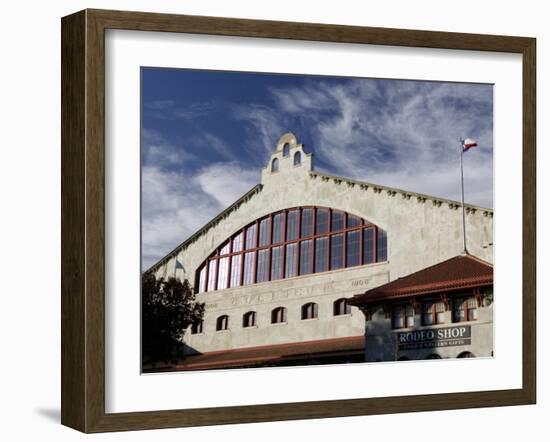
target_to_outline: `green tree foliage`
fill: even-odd
[[[169,363],[174,363],[183,357],[183,344],[181,340],[187,328],[193,324],[197,324],[202,320],[204,312],[204,303],[196,302],[194,293],[187,280],[181,281],[172,277],[165,280],[163,278],[157,279],[152,273],[142,274],[142,363],[153,365],[160,362]]]

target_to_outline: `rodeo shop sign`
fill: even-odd
[[[428,348],[471,345],[471,326],[458,326],[434,329],[426,329],[407,332],[402,332],[398,333],[398,346],[399,350],[411,350]]]

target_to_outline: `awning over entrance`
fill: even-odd
[[[359,306],[376,301],[395,299],[405,297],[473,288],[477,288],[493,284],[493,268],[491,264],[469,254],[462,254],[390,282],[347,299],[350,305]]]

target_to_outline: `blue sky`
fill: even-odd
[[[486,207],[493,206],[493,90],[491,85],[296,75],[142,68],[142,241],[143,267],[147,268],[184,240],[260,180],[260,169],[265,166],[279,137],[285,132],[293,131],[308,152],[313,152],[315,169],[333,174],[447,198],[460,199],[458,167],[458,141],[462,136],[478,139],[479,147],[464,155],[466,202]]]

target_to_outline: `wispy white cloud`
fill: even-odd
[[[220,132],[203,130],[195,117],[211,111],[211,103],[200,103],[181,109],[171,99],[150,103],[148,109],[160,118],[183,119],[193,127],[192,135],[182,141],[169,141],[157,132],[144,130],[142,138],[143,180],[142,196],[143,266],[149,266],[188,237],[259,182],[259,169],[251,164],[262,164],[272,152],[279,137],[287,131],[298,127],[307,132],[312,144],[307,150],[314,152],[317,164],[330,173],[447,198],[459,199],[459,139],[466,136],[479,139],[479,147],[464,155],[466,201],[491,208],[493,203],[492,90],[489,86],[399,81],[372,81],[350,80],[334,83],[319,79],[310,79],[298,87],[270,88],[267,96],[246,105],[225,103],[225,128],[231,119],[236,120],[246,134],[238,145],[229,145]],[[202,153],[202,146],[210,151],[206,157]]]
[[[164,99],[160,100],[156,100],[144,103],[144,107],[147,112],[148,117],[163,120],[175,120],[179,119],[186,120],[191,120],[197,117],[210,113],[215,107],[214,103],[209,101],[199,102],[190,104],[184,107],[178,105],[176,101],[169,99]]]
[[[239,163],[233,162],[228,163],[216,163],[202,170],[195,176],[195,180],[201,187],[202,191],[212,197],[222,207],[227,207],[248,191],[260,181],[260,173],[256,170],[245,170]]]
[[[234,152],[230,148],[225,141],[224,141],[219,137],[209,132],[199,131],[199,133],[193,136],[191,141],[197,146],[201,146],[203,150],[204,149],[212,149],[216,152],[223,158],[230,160],[235,158]]]
[[[314,142],[314,151],[323,164],[328,165],[330,172],[350,177],[454,199],[459,197],[458,165],[459,139],[466,136],[477,138],[481,148],[464,156],[467,200],[472,203],[492,207],[492,92],[489,86],[442,83],[429,83],[397,81],[391,82],[352,80],[335,86],[319,80],[310,82],[303,88],[272,89],[272,94],[281,112],[296,114],[305,119]],[[328,114],[323,111],[328,108],[334,111]]]
[[[271,154],[274,148],[275,144],[282,134],[288,131],[284,126],[284,121],[278,109],[274,109],[266,106],[251,103],[247,106],[239,105],[232,108],[232,116],[246,125],[250,135],[246,141],[247,150],[258,153],[259,148],[263,148],[263,153]]]
[[[173,108],[175,104],[176,103],[172,100],[168,99],[163,99],[165,100],[157,100],[149,102],[145,104],[145,107],[152,110],[160,111]]]
[[[177,166],[182,167],[188,162],[196,158],[190,153],[188,149],[181,145],[175,145],[169,142],[158,132],[148,129],[143,129],[141,134],[142,142],[142,160],[145,165],[154,165],[158,167],[172,167]]]
[[[247,169],[234,162],[215,163],[204,168],[194,171],[184,167],[185,155],[172,158],[174,151],[181,152],[183,148],[178,149],[158,134],[150,134],[143,139],[143,149],[148,155],[147,161],[142,168],[142,268],[147,268],[199,229],[211,219],[259,182],[258,172]]]

